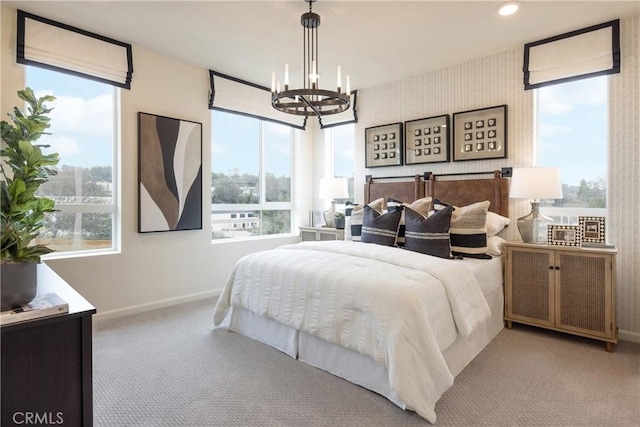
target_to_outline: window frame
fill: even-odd
[[[603,208],[597,208],[566,206],[545,206],[541,204],[540,211],[544,214],[551,217],[559,218],[559,224],[577,224],[577,216],[601,216],[608,220],[609,218],[609,207],[608,198],[610,186],[609,179],[609,164],[608,160],[610,148],[609,134],[610,130],[609,124],[610,96],[609,75],[598,75],[577,80],[565,81],[533,88],[534,94],[534,120],[533,133],[534,141],[533,166],[552,166],[550,165],[539,165],[541,148],[539,131],[540,125],[540,91],[545,90],[550,86],[555,86],[571,84],[577,81],[595,78],[599,78],[604,79],[606,91],[605,97],[606,101],[606,107],[605,120],[606,124],[605,171],[605,200],[606,206]],[[562,177],[562,166],[558,166]],[[606,227],[607,233],[610,227]]]
[[[295,174],[294,160],[295,158],[295,143],[296,137],[295,132],[299,132],[295,128],[255,117],[243,116],[247,119],[258,121],[259,125],[258,157],[259,169],[258,168],[260,190],[258,203],[244,203],[240,204],[226,203],[211,203],[210,216],[216,213],[221,213],[238,214],[237,220],[249,220],[250,218],[246,214],[252,212],[260,212],[260,223],[262,227],[262,211],[290,211],[290,232],[274,234],[262,234],[251,236],[216,238],[211,237],[211,243],[216,244],[224,242],[234,242],[247,240],[271,238],[295,235],[293,231],[295,219],[294,210],[295,203],[294,202],[295,194],[294,190]],[[289,155],[290,179],[290,201],[286,202],[272,202],[266,201],[266,172],[265,168],[266,164],[265,153],[265,124],[285,126],[289,128],[289,142],[290,146]],[[212,110],[211,112],[212,124],[214,121],[214,116],[222,111]],[[213,170],[213,163],[210,173],[219,173]],[[213,144],[213,133],[212,131],[211,144]],[[226,114],[235,114],[231,112],[222,112]],[[245,214],[243,218],[240,214]],[[211,222],[213,225],[213,218]]]
[[[96,80],[84,76],[72,75],[57,70],[45,69],[47,73],[57,73],[110,86],[113,91],[113,125],[111,181],[112,191],[112,203],[73,203],[55,202],[55,208],[58,212],[78,215],[96,213],[111,213],[111,246],[106,248],[55,251],[42,256],[43,261],[59,259],[82,257],[109,254],[120,253],[121,231],[121,196],[120,185],[121,179],[120,175],[121,127],[121,88],[104,82],[96,82]],[[25,65],[25,83],[27,79],[27,68],[33,68],[43,69],[34,65]],[[76,245],[76,239],[72,239],[72,247]],[[51,198],[55,201],[55,197],[47,196]],[[80,241],[85,241],[81,237]],[[47,244],[46,240],[42,243]]]

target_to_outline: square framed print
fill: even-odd
[[[453,115],[453,161],[475,160],[505,158],[507,157],[507,104],[498,106],[455,113]]]
[[[365,168],[402,165],[403,143],[403,123],[394,123],[392,124],[371,127],[365,129]]]
[[[138,233],[202,229],[202,123],[138,112]]]
[[[579,246],[581,236],[579,228],[577,225],[548,225],[547,243],[548,245],[563,246]]]
[[[404,159],[405,165],[426,163],[445,162],[449,162],[449,115],[442,115],[433,117],[414,120],[405,122],[405,152]]]
[[[605,225],[605,217],[597,216],[579,216],[578,219],[579,227],[581,235],[581,243],[606,244]]]

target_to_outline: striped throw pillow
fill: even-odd
[[[387,211],[389,211],[397,208],[408,207],[421,214],[426,217],[428,215],[432,199],[431,197],[425,197],[417,200],[411,203],[406,203],[393,198],[387,198]],[[403,247],[405,242],[405,214],[403,210],[400,222],[396,243],[398,247]]]
[[[349,233],[345,233],[346,235],[345,240],[361,241],[363,219],[364,213],[364,206],[360,205],[348,206],[345,215],[349,217]],[[380,198],[369,203],[368,206],[369,206],[381,214],[383,210],[384,199]]]
[[[365,243],[373,243],[388,246],[395,246],[402,210],[398,209],[382,214],[369,206],[365,206],[364,210],[361,241]]]
[[[490,201],[484,201],[465,206],[456,208],[453,212],[451,220],[450,236],[451,244],[451,249],[454,255],[484,259],[492,259],[488,253],[486,220]]]
[[[405,249],[425,254],[443,258],[451,258],[450,233],[450,226],[453,209],[453,207],[449,206],[428,217],[408,207],[405,207],[406,230],[405,237]]]

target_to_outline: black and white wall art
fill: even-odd
[[[139,233],[202,229],[202,124],[200,123],[138,112],[138,148],[139,214],[138,229]]]

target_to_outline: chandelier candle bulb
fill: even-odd
[[[340,92],[342,84],[341,83],[341,66],[338,65],[337,68],[337,91]]]
[[[275,93],[276,89],[275,82],[275,72],[272,72],[271,92],[274,93]]]
[[[285,75],[284,80],[285,90],[288,90],[289,84],[289,64],[285,64]]]
[[[280,93],[280,81],[278,81],[277,84],[276,89],[277,93]]]

